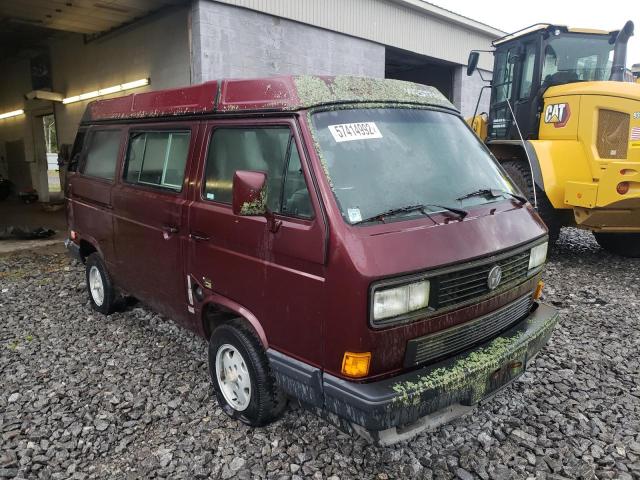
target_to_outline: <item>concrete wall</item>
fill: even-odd
[[[193,3],[192,22],[192,55],[193,83],[225,77],[244,77],[249,78],[285,74],[346,74],[384,77],[385,47],[375,43],[249,10],[205,0],[200,0]]]
[[[72,35],[50,44],[54,90],[62,93],[67,97],[147,77],[151,79],[151,85],[132,91],[141,92],[191,84],[189,44],[189,9],[183,8],[152,17],[97,40],[85,44],[81,35]],[[60,144],[72,143],[80,120],[88,101],[65,105],[57,103],[55,109]]]
[[[469,51],[473,49],[489,49],[492,40],[504,35],[504,32],[446,10],[446,2],[441,2],[445,8],[420,0],[217,0],[224,3],[243,7],[352,36],[395,47],[408,51],[458,64],[466,63]],[[481,68],[490,68],[490,56],[481,56],[479,64]]]
[[[0,113],[3,113],[24,108],[24,100],[22,96],[23,90],[22,85],[31,83],[30,76],[29,61],[24,59],[15,59],[13,60],[0,63],[0,70],[3,74],[0,78]],[[26,122],[24,116],[20,116],[7,119],[0,120],[0,175],[8,177],[8,163],[6,155],[5,142],[24,139]]]
[[[466,71],[466,66],[460,66],[454,70],[453,89],[453,102],[460,110],[465,118],[472,116],[474,112],[482,87],[489,83],[482,81],[478,72],[474,72],[472,76],[467,76]],[[488,113],[490,100],[490,89],[483,90],[481,101],[478,109],[478,113],[484,112]],[[485,79],[490,80],[492,77],[492,72],[483,70],[481,73]]]
[[[30,187],[41,189],[46,183],[46,158],[36,154],[37,150],[34,145],[34,128],[38,127],[38,116],[51,112],[51,107],[43,109],[37,102],[25,101],[24,94],[31,90],[31,83],[30,62],[29,58],[13,58],[0,63],[0,71],[4,73],[0,77],[0,113],[23,109],[27,113],[16,117],[0,120],[0,174],[7,178],[10,178],[9,163],[12,163],[12,169],[14,173],[18,170],[22,173],[14,182],[19,190]],[[25,146],[20,155],[14,155],[10,159],[11,151],[8,147],[7,142],[21,142]],[[39,175],[38,168],[45,166],[45,177]]]

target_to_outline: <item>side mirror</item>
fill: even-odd
[[[267,198],[267,174],[264,172],[239,170],[234,173],[232,191],[232,205],[234,214],[242,216],[261,216],[267,214],[267,208],[266,204]]]
[[[479,52],[475,51],[471,51],[468,58],[467,71],[467,76],[471,76],[475,70],[476,70],[479,58]]]

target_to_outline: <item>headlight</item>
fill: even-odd
[[[376,321],[398,316],[427,307],[429,302],[430,282],[427,280],[417,282],[413,283],[391,288],[377,290],[374,294],[373,305],[373,320]]]
[[[529,265],[529,270],[537,267],[543,264],[546,260],[548,245],[548,241],[532,248],[530,252]]]

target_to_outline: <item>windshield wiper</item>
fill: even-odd
[[[424,206],[431,207],[435,207],[443,209],[456,214],[462,219],[466,217],[467,216],[469,212],[466,210],[438,204],[427,204]]]
[[[456,214],[462,219],[467,216],[468,212],[466,210],[435,204],[415,204],[397,208],[391,209],[352,223],[352,225],[379,220],[384,221],[384,217],[396,215],[402,213],[407,213],[416,211],[420,211],[431,219],[431,215],[425,210],[430,207],[435,207],[443,209]]]
[[[390,209],[377,214],[358,221],[352,223],[353,225],[363,223],[365,223],[377,220],[383,220],[384,217],[396,215],[402,213],[407,213],[415,211],[420,211],[428,216],[428,214],[425,210],[428,205],[420,204],[414,205],[408,205],[408,206]]]
[[[491,189],[485,188],[469,193],[455,199],[459,201],[476,196],[489,196],[495,198],[502,196],[509,196],[517,200],[522,204],[527,203],[527,198],[517,194],[515,194],[506,190],[496,189]]]

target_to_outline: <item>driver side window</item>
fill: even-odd
[[[238,170],[248,170],[267,172],[267,207],[273,212],[303,218],[311,218],[313,213],[308,190],[303,173],[299,153],[291,131],[288,127],[269,126],[267,127],[221,127],[214,130],[210,143],[206,166],[203,197],[207,200],[230,204],[232,200],[232,187],[234,174]]]
[[[313,212],[309,196],[309,192],[306,186],[298,150],[295,142],[292,142],[289,158],[288,166],[286,170],[283,189],[282,213],[304,218],[312,218]]]

